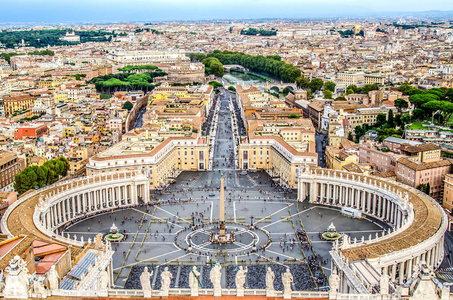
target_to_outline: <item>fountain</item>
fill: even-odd
[[[336,228],[332,222],[328,227],[326,231],[323,232],[321,236],[322,238],[323,239],[329,241],[334,241],[339,239],[340,237],[341,239],[341,234],[337,233]]]
[[[124,235],[118,232],[118,228],[117,228],[114,223],[110,229],[110,233],[105,236],[105,239],[111,242],[117,242],[121,241],[124,237]]]

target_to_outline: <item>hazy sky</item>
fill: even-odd
[[[92,21],[96,22],[109,21],[139,21],[182,20],[225,18],[277,18],[318,17],[351,15],[355,16],[375,14],[379,15],[379,12],[406,11],[453,10],[453,0],[316,0],[45,0],[1,0],[0,11],[0,22],[54,22],[77,21]]]

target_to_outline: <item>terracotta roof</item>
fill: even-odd
[[[442,148],[441,147],[434,144],[428,143],[430,144],[423,144],[414,146],[407,144],[402,144],[400,149],[407,152],[416,153],[426,151],[438,150]]]
[[[343,169],[350,172],[359,173],[363,173],[363,172],[360,168],[359,166],[354,163],[350,163],[348,164],[343,166]]]
[[[411,169],[416,171],[420,171],[429,169],[442,167],[449,166],[452,164],[449,160],[445,160],[443,159],[438,161],[426,163],[417,163],[403,157],[398,160],[398,163],[403,165]]]

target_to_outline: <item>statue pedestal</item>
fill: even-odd
[[[160,290],[160,296],[163,297],[168,297],[169,295],[169,290],[167,289],[164,289]]]
[[[144,296],[144,298],[152,298],[152,290],[143,290]]]
[[[194,297],[198,297],[199,296],[199,292],[198,289],[191,289],[191,296]]]
[[[213,293],[214,291],[214,297],[220,297],[222,296],[221,287],[214,287]]]
[[[239,297],[244,297],[244,288],[237,288],[236,296]]]
[[[266,297],[275,297],[275,290],[271,289],[266,289]]]

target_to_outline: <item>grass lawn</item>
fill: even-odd
[[[428,129],[428,128],[423,126],[422,123],[418,122],[413,122],[411,126],[410,126],[405,129],[415,129],[413,130],[422,129]]]

